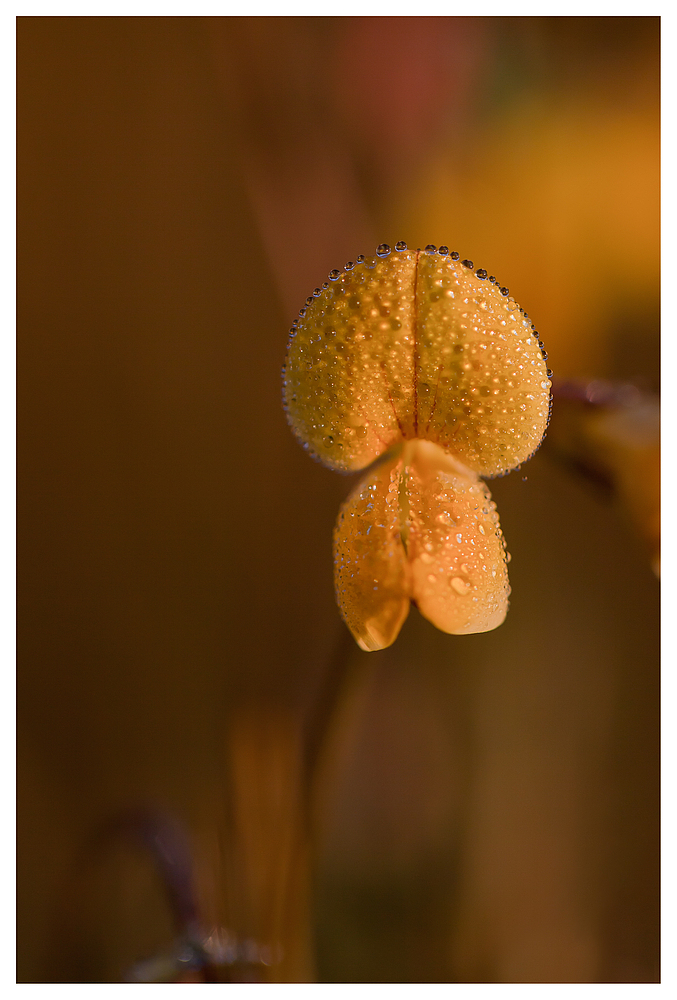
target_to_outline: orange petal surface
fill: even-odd
[[[505,546],[494,503],[478,476],[430,442],[413,440],[374,467],[350,495],[340,510],[334,536],[335,582],[337,599],[342,615],[361,648],[374,651],[393,643],[408,613],[410,600],[414,599],[422,615],[443,631],[459,635],[487,631],[501,624],[507,612],[509,591]]]
[[[408,529],[406,533],[410,593],[422,615],[444,632],[458,634],[486,632],[502,624],[507,612],[509,591],[505,546],[495,506],[486,487],[474,473],[429,442],[418,441],[405,447],[404,472],[408,502]]]
[[[549,417],[550,382],[543,350],[530,320],[511,297],[503,293],[501,286],[477,275],[487,274],[446,257],[422,252],[417,265],[416,308],[416,436],[435,442],[482,476],[500,475],[529,459],[542,440]]]
[[[384,255],[364,258],[343,272],[332,272],[328,281],[310,296],[292,330],[285,369],[284,398],[288,419],[298,438],[312,454],[331,467],[344,470],[364,468],[397,443],[417,438],[433,441],[483,476],[502,474],[529,458],[541,441],[549,417],[550,383],[543,348],[530,320],[499,283],[490,281],[486,271],[476,269],[446,252],[385,249]]]
[[[336,596],[343,618],[362,649],[370,651],[387,647],[395,640],[409,611],[408,570],[405,551],[401,539],[400,510],[398,494],[402,464],[398,455],[377,465],[356,487],[341,507],[334,533],[334,568]]]
[[[310,297],[291,336],[285,368],[284,398],[288,419],[297,437],[315,457],[337,470],[363,469],[405,436],[413,436],[415,285],[416,254],[407,251],[383,257],[367,257],[344,272],[333,271],[325,289]]]

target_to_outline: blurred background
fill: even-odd
[[[659,18],[331,17],[19,17],[18,22],[19,610],[18,734],[18,980],[38,982],[167,978],[301,982],[646,982],[658,979],[658,684],[659,38]],[[532,462],[491,486],[511,553],[512,610],[498,631],[461,638],[440,634],[413,610],[393,648],[367,655],[353,645],[332,596],[331,534],[336,514],[353,481],[310,462],[285,424],[280,379],[290,321],[331,268],[400,238],[413,247],[444,243],[497,275],[534,320],[549,353],[556,393],[550,435]]]

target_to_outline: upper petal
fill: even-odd
[[[504,295],[498,284],[477,276],[477,272],[452,258],[422,253],[417,265],[416,395],[418,403],[417,436],[435,442],[482,476],[502,474],[527,460],[540,444],[549,418],[550,384],[544,354],[532,323],[511,297]]]
[[[299,439],[318,459],[339,470],[364,468],[393,445],[409,438],[432,440],[482,476],[502,474],[529,458],[541,441],[549,417],[550,383],[543,348],[530,320],[500,286],[446,253],[407,250],[364,259],[343,273],[332,272],[332,279],[310,296],[292,332],[285,369],[284,399],[288,418]]]
[[[285,369],[284,397],[287,416],[297,436],[314,455],[333,468],[347,470],[364,468],[395,443],[412,434],[414,379],[413,369],[414,287],[416,254],[408,251],[383,257],[366,258],[328,282],[328,287],[310,298],[291,337]]]

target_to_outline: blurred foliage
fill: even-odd
[[[120,848],[91,859],[84,847],[122,809],[156,803],[189,831],[201,920],[206,930],[271,947],[283,958],[257,973],[267,981],[643,982],[658,978],[658,587],[646,552],[626,522],[639,500],[628,484],[640,477],[647,497],[658,466],[627,459],[628,429],[602,420],[584,426],[588,462],[607,469],[627,507],[621,509],[562,456],[578,449],[584,427],[553,411],[552,439],[521,472],[491,484],[511,553],[512,610],[497,632],[453,639],[411,614],[394,648],[366,655],[347,644],[331,590],[331,524],[350,483],[309,462],[284,423],[279,378],[289,320],[329,270],[382,242],[445,243],[495,273],[538,324],[556,378],[620,380],[651,396],[658,388],[658,236],[659,18],[190,18],[18,18],[19,614],[18,978],[22,981],[121,981],[139,961],[168,952],[175,931],[149,860]]]

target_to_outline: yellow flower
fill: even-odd
[[[504,542],[493,501],[479,477],[501,475],[528,459],[539,445],[548,422],[551,384],[542,345],[531,321],[493,276],[443,247],[412,251],[399,242],[393,252],[383,243],[374,257],[358,257],[311,295],[292,328],[285,370],[284,400],[288,419],[298,438],[314,456],[332,468],[347,471],[371,468],[341,508],[334,539],[336,596],[341,612],[361,648],[371,650],[389,646],[395,639],[414,599],[422,614],[445,632],[460,634],[490,630],[504,621],[509,593]]]

